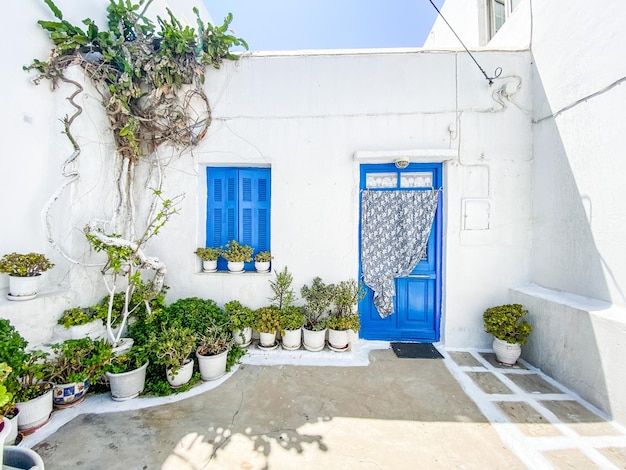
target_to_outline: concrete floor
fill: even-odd
[[[361,340],[353,352],[320,354],[301,351],[286,356],[277,351],[259,353],[253,349],[236,371],[219,382],[219,386],[161,402],[142,398],[116,405],[106,397],[95,397],[74,408],[54,413],[52,421],[22,442],[40,453],[48,469],[161,469],[194,469],[300,469],[319,468],[398,469],[431,468],[454,469],[591,468],[626,469],[626,431],[590,409],[586,404],[531,367],[501,368],[490,353],[471,351],[443,351],[444,359],[397,359],[391,350],[368,348],[368,342]],[[317,360],[328,367],[303,365]],[[183,463],[185,454],[195,465]],[[147,404],[156,405],[140,409],[130,409]],[[194,441],[194,433],[204,437]]]

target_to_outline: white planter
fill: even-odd
[[[347,350],[349,345],[349,330],[336,330],[332,328],[328,330],[328,336],[329,346],[336,351]]]
[[[269,272],[270,268],[270,261],[264,262],[255,261],[255,267],[256,271],[261,273],[265,273]]]
[[[302,343],[302,328],[295,330],[285,330],[282,336],[282,348],[289,350],[296,350],[300,348]]]
[[[194,365],[194,361],[190,358],[188,358],[183,366],[173,375],[170,368],[166,370],[166,375],[168,382],[172,388],[178,388],[187,383],[191,378],[193,374]]]
[[[44,470],[45,466],[41,457],[34,451],[32,449],[20,447],[11,446],[4,449],[4,462],[5,468],[16,469],[31,469]],[[2,463],[0,457],[0,469]]]
[[[202,267],[204,272],[213,272],[217,271],[217,260],[202,260]]]
[[[304,328],[303,331],[303,344],[305,348],[309,351],[320,351],[324,348],[325,344],[326,333],[326,329],[319,331],[315,331]]]
[[[8,446],[8,439],[12,431],[12,425],[11,421],[7,418],[3,418],[0,422],[0,469],[3,468],[3,461],[4,447],[6,441]]]
[[[89,388],[89,380],[82,381],[84,382],[61,384],[55,384],[53,392],[53,403],[58,408],[62,408],[74,406],[83,401]]]
[[[146,374],[146,371],[149,361],[145,361],[147,362],[139,368],[122,373],[115,373],[107,372],[106,375],[109,380],[112,399],[116,401],[125,401],[136,397],[144,390]]]
[[[15,414],[12,418],[8,418],[11,424],[11,431],[6,437],[5,441],[5,445],[14,445],[17,438],[18,432],[18,426],[19,408],[15,407]]]
[[[234,273],[239,273],[244,272],[244,262],[238,262],[228,261],[227,263],[228,271]]]
[[[260,341],[260,345],[263,347],[273,347],[276,343],[276,331],[272,332],[274,333],[260,332],[259,331]]]
[[[246,347],[250,345],[252,338],[252,327],[247,327],[242,330],[237,330],[233,332],[234,341],[242,347]]]
[[[41,275],[26,277],[9,276],[9,293],[7,297],[11,300],[29,300],[33,298],[37,295],[38,288]]]
[[[228,351],[228,349],[216,355],[208,356],[201,355],[196,350],[196,356],[198,360],[199,368],[202,380],[207,381],[215,380],[225,375]]]
[[[53,328],[53,342],[62,342],[68,339],[79,339],[87,337],[96,340],[106,338],[107,334],[105,325],[102,319],[97,319],[83,325],[77,325],[67,328],[62,325],[55,325]]]
[[[495,338],[492,345],[498,362],[499,362],[505,365],[512,366],[516,363],[521,354],[521,347],[519,344],[515,343],[512,344],[502,340]]]
[[[31,400],[16,403],[16,405],[20,410],[18,417],[18,427],[20,431],[28,431],[36,428],[46,423],[49,419],[53,409],[53,389],[51,386],[50,389],[42,395]]]

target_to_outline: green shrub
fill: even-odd
[[[507,304],[489,308],[483,313],[484,327],[486,332],[493,335],[494,337],[512,344],[517,343],[522,345],[526,343],[528,337],[532,330],[532,326],[522,318],[529,312],[519,304]]]

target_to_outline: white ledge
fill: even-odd
[[[393,163],[395,159],[402,158],[407,159],[411,162],[416,163],[438,163],[458,159],[458,153],[456,149],[408,149],[410,150],[356,151],[354,154],[354,160],[358,162],[367,163]]]

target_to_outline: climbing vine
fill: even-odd
[[[162,144],[168,144],[180,152],[203,139],[212,121],[209,100],[203,91],[206,65],[218,68],[224,59],[233,60],[238,58],[229,51],[234,46],[248,47],[245,41],[230,34],[231,13],[219,27],[203,21],[195,7],[196,27],[183,25],[168,8],[167,17],[151,20],[146,13],[153,0],[108,0],[106,28],[101,29],[91,18],[84,19],[81,26],[70,23],[52,0],[44,0],[55,19],[37,22],[47,32],[53,45],[49,58],[45,61],[36,59],[24,69],[37,72],[35,84],[47,79],[55,90],[61,82],[73,85],[75,91],[67,97],[75,112],[62,119],[64,133],[72,146],[73,152],[62,165],[61,171],[66,180],[50,199],[44,210],[45,229],[50,242],[67,258],[73,261],[54,241],[49,216],[50,209],[65,188],[79,179],[75,164],[82,151],[72,131],[72,125],[83,110],[75,99],[84,90],[80,82],[67,76],[66,71],[72,66],[79,66],[100,95],[115,145],[115,152],[111,159],[115,182],[116,206],[110,221],[88,221],[85,228],[87,238],[94,250],[108,255],[102,271],[111,300],[119,288],[125,290],[126,301],[122,319],[124,323],[132,308],[129,304],[135,290],[145,285],[150,286],[149,293],[143,296],[148,308],[150,299],[161,291],[166,270],[163,262],[144,253],[145,245],[176,212],[176,205],[182,196],[169,199],[163,197],[162,190],[163,167],[156,151]],[[138,184],[137,167],[145,165],[153,177],[151,184]],[[137,217],[136,199],[152,201],[145,215]],[[143,285],[140,274],[145,269],[155,271],[153,280]],[[114,343],[119,340],[119,335],[113,336],[109,323],[109,334]]]

